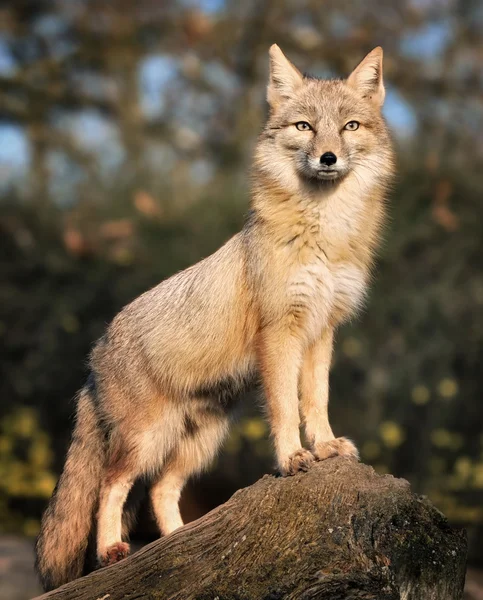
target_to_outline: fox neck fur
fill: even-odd
[[[349,259],[355,261],[360,267],[369,268],[376,247],[384,217],[384,187],[379,180],[361,183],[357,173],[349,174],[343,182],[336,184],[326,184],[310,188],[301,184],[299,190],[292,192],[283,189],[275,182],[259,173],[255,167],[257,182],[253,190],[252,211],[251,219],[264,229],[275,245],[291,247],[294,260],[299,260],[303,263],[306,256],[312,252],[321,252],[327,261],[333,263]]]

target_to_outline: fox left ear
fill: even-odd
[[[275,110],[280,103],[287,99],[291,98],[296,89],[302,85],[303,81],[303,77],[299,70],[287,59],[277,44],[273,44],[270,48],[269,52],[270,60],[270,76],[267,91],[267,99],[271,108]]]
[[[347,84],[356,89],[377,106],[382,107],[385,96],[385,90],[383,82],[383,51],[381,47],[377,47],[369,53],[354,70],[347,79]]]

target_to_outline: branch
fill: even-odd
[[[461,600],[463,596],[466,550],[466,532],[451,529],[443,515],[425,500],[411,493],[408,482],[388,476],[379,476],[369,467],[340,457],[317,464],[308,472],[289,478],[266,476],[250,487],[237,492],[228,502],[172,534],[149,545],[127,559],[64,586],[37,599],[115,600],[141,598],[160,598],[172,600],[256,600],[309,599],[330,600]]]

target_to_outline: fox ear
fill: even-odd
[[[273,44],[269,49],[270,63],[270,71],[269,82],[267,90],[267,101],[273,110],[284,100],[290,98],[298,87],[300,87],[303,81],[303,77],[299,70],[287,59],[277,44]]]
[[[347,79],[347,83],[352,87],[358,90],[365,97],[371,100],[376,106],[381,107],[384,101],[385,94],[385,90],[383,82],[383,51],[381,47],[377,47],[370,52],[354,70]]]

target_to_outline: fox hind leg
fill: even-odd
[[[124,505],[135,478],[131,472],[128,471],[123,473],[118,474],[115,478],[109,473],[101,488],[97,530],[97,552],[98,560],[101,566],[105,566],[117,562],[128,555],[129,551],[129,545],[122,541],[122,518]]]
[[[105,467],[100,493],[97,526],[97,557],[100,565],[105,566],[117,562],[129,554],[129,545],[123,541],[123,527],[126,534],[126,519],[123,520],[124,505],[135,480],[142,474],[139,456],[139,449],[134,445],[131,449],[125,445],[125,440],[118,431],[116,436],[112,438],[110,454]]]
[[[166,535],[184,525],[179,508],[179,501],[182,490],[189,477],[200,472],[210,464],[228,431],[229,425],[229,416],[220,408],[207,405],[199,407],[185,416],[185,432],[182,438],[170,454],[165,463],[159,478],[152,486],[150,494],[154,513],[158,527],[161,533]]]

